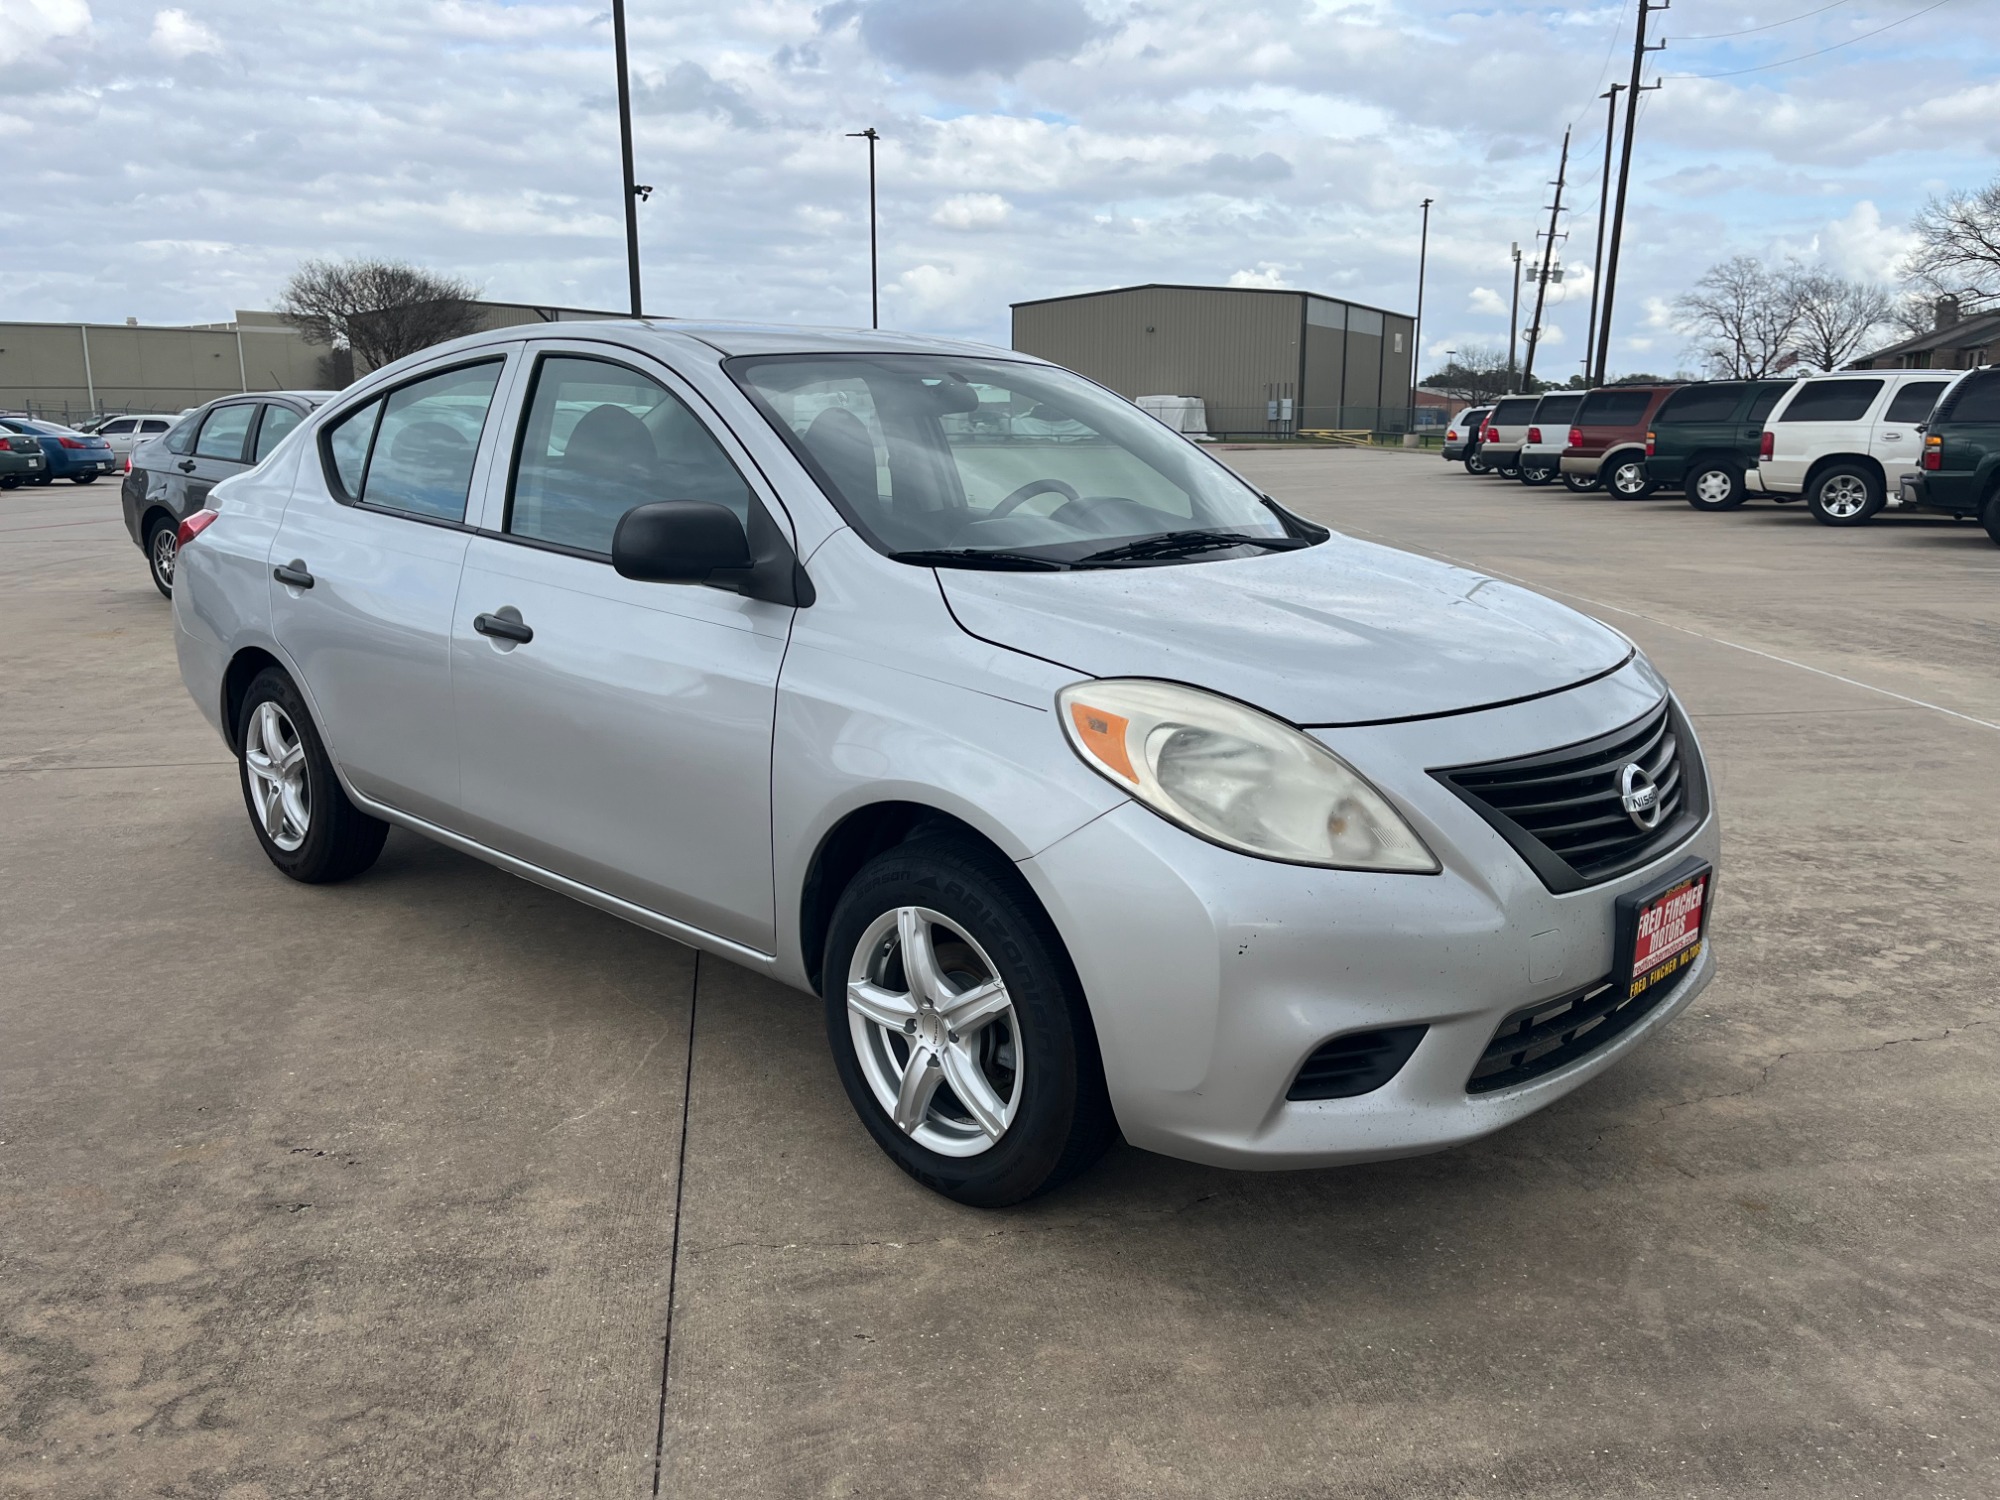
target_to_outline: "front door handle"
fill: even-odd
[[[1897,441],[1901,440],[1902,434],[1899,432],[1885,432],[1880,435],[1884,441]]]
[[[274,567],[273,572],[274,579],[287,586],[302,589],[311,589],[314,585],[314,577],[306,568],[302,560],[294,559],[291,563]]]
[[[523,644],[531,642],[534,637],[534,631],[522,621],[491,613],[483,613],[475,617],[473,628],[478,633]]]
[[[191,460],[183,460],[177,466],[183,473],[191,473],[195,470],[197,466],[195,462]]]

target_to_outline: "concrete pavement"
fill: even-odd
[[[2000,852],[2000,552],[1975,528],[1897,516],[1855,533],[1820,529],[1795,507],[1701,516],[1672,498],[1630,505],[1474,478],[1416,454],[1253,451],[1225,455],[1284,500],[1343,529],[1505,573],[1590,609],[1633,636],[1676,681],[1703,735],[1727,824],[1715,986],[1649,1048],[1532,1121],[1455,1153],[1341,1171],[1251,1177],[1118,1150],[1055,1197],[1000,1216],[961,1209],[919,1190],[873,1150],[832,1077],[814,1003],[399,832],[369,875],[340,888],[296,888],[272,873],[245,825],[233,767],[178,686],[166,614],[103,486],[0,495],[0,1256],[0,1491],[37,1496],[1432,1496],[1982,1496],[2000,1493],[2000,1200],[1994,867]]]

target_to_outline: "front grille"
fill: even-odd
[[[1299,1101],[1354,1097],[1371,1092],[1385,1085],[1404,1066],[1428,1028],[1421,1024],[1345,1034],[1324,1043],[1307,1058],[1286,1096],[1288,1100]]]
[[[1617,877],[1643,865],[1690,834],[1707,813],[1705,777],[1694,742],[1670,698],[1638,721],[1597,739],[1530,757],[1432,772],[1509,841],[1553,892],[1568,892]],[[1619,777],[1627,765],[1638,765],[1659,789],[1661,815],[1655,827],[1642,828],[1624,808]]]
[[[1557,1070],[1605,1046],[1636,1023],[1679,987],[1680,979],[1650,987],[1634,999],[1624,999],[1628,989],[1606,978],[1580,989],[1517,1011],[1502,1022],[1467,1080],[1467,1093],[1477,1094],[1513,1087]]]

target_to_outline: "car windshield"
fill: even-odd
[[[1306,544],[1324,533],[1294,527],[1235,474],[1139,409],[1071,372],[1042,364],[940,355],[838,354],[737,358],[727,367],[815,476],[851,525],[880,550],[912,561],[977,566],[1091,566],[1183,560]]]

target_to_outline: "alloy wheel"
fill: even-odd
[[[1615,469],[1612,478],[1612,488],[1622,496],[1632,497],[1642,495],[1648,487],[1644,464],[1636,462],[1623,462]]]
[[[1732,496],[1734,487],[1731,474],[1719,469],[1709,469],[1698,475],[1695,486],[1696,497],[1705,504],[1715,506],[1724,505]]]
[[[927,907],[903,905],[877,916],[855,946],[845,995],[854,1053],[869,1089],[899,1131],[935,1153],[960,1158],[980,1155],[1000,1142],[1019,1111],[1025,1063],[1013,1003],[1003,978],[979,944],[951,919]]]
[[[1834,519],[1846,520],[1857,516],[1867,507],[1869,496],[1866,484],[1858,476],[1843,473],[1832,476],[1822,484],[1819,493],[1819,504],[1822,511]]]
[[[302,847],[311,824],[311,804],[305,746],[293,721],[277,703],[268,700],[259,704],[250,717],[244,741],[243,760],[250,777],[253,805],[267,838],[279,849],[291,854]]]
[[[149,550],[149,557],[156,580],[163,592],[171,593],[177,555],[177,532],[172,526],[163,524],[157,527],[153,534]]]

